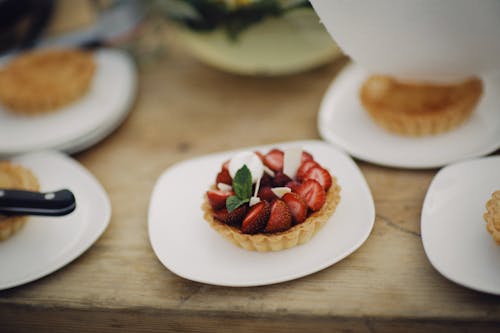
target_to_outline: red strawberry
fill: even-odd
[[[317,166],[309,169],[306,173],[304,177],[305,180],[309,179],[313,179],[319,182],[326,192],[331,187],[332,183],[332,179],[330,173],[325,169],[319,166]]]
[[[288,229],[292,226],[292,215],[288,207],[284,201],[278,199],[273,202],[271,206],[269,219],[265,228],[264,232],[270,233],[274,233],[284,231]]]
[[[222,165],[221,171],[222,170],[229,170],[229,166],[230,160],[225,161]]]
[[[258,196],[260,199],[265,201],[270,202],[271,202],[278,198],[277,197],[273,192],[271,189],[271,187],[264,187],[259,189]]]
[[[271,187],[273,183],[272,177],[265,173],[264,173],[261,179],[260,184],[260,188],[265,187]]]
[[[283,161],[284,155],[283,151],[277,149],[273,149],[267,153],[264,157],[263,163],[272,170],[276,172],[278,171],[282,171],[283,167]]]
[[[241,232],[248,234],[254,234],[262,231],[265,227],[269,218],[270,212],[270,206],[266,201],[262,201],[251,207],[243,220],[241,227]]]
[[[326,200],[326,193],[323,187],[316,180],[310,179],[306,179],[298,189],[297,193],[302,197],[308,206],[311,210],[316,211],[322,207]]]
[[[223,170],[219,172],[216,177],[216,184],[221,183],[232,185],[232,179],[229,173],[228,169],[221,169]]]
[[[279,172],[276,172],[275,177],[274,177],[272,182],[274,187],[280,187],[285,186],[290,180],[291,182],[291,178],[285,174],[281,171],[277,171]]]
[[[287,193],[281,198],[286,204],[290,211],[293,219],[294,224],[298,224],[303,222],[307,218],[308,207],[304,200],[296,193]]]
[[[291,189],[292,192],[297,192],[298,187],[302,184],[301,183],[297,181],[293,180],[291,181],[289,181],[285,186]]]
[[[304,163],[306,161],[310,160],[314,160],[312,155],[308,152],[307,151],[303,151],[302,154],[301,158],[301,162]]]
[[[206,192],[206,193],[208,200],[213,210],[218,210],[226,207],[226,199],[235,194],[231,191],[229,192],[225,192],[218,190],[210,190]]]
[[[303,162],[297,171],[297,175],[296,176],[297,180],[303,180],[308,170],[316,166],[318,166],[320,165],[316,162],[312,160],[308,160],[308,161]]]
[[[257,151],[253,152],[259,157],[262,162],[264,160],[264,156],[261,152]]]
[[[243,205],[239,207],[230,212],[225,208],[218,210],[213,213],[214,218],[226,224],[235,226],[240,225],[246,214],[248,209],[248,205]]]

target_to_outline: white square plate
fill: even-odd
[[[461,126],[449,132],[433,136],[413,138],[393,134],[376,125],[362,106],[359,100],[359,89],[369,74],[358,66],[351,64],[344,69],[333,82],[326,92],[321,105],[318,117],[318,126],[319,132],[323,139],[343,149],[353,156],[372,163],[388,166],[416,169],[441,167],[447,164],[469,158],[483,156],[500,148],[500,113],[498,109],[500,105],[500,80],[484,79],[484,93],[479,104],[469,120]]]
[[[20,285],[37,279],[49,274],[71,262],[91,246],[105,230],[109,222],[111,214],[111,206],[107,195],[102,187],[94,177],[76,161],[62,154],[55,152],[46,151],[24,155],[10,159],[13,163],[22,165],[31,170],[39,180],[41,191],[45,192],[65,188],[71,190],[75,196],[77,206],[74,212],[68,215],[60,217],[39,217],[31,216],[23,228],[9,238],[0,242],[0,290]]]
[[[352,253],[367,239],[373,226],[375,215],[373,199],[365,179],[351,158],[328,144],[318,141],[303,141],[248,148],[244,150],[258,150],[265,152],[274,147],[299,146],[313,154],[314,158],[322,165],[330,169],[336,177],[341,188],[341,200],[334,214],[321,230],[307,243],[287,250],[262,253],[244,250],[231,243],[212,229],[204,219],[201,208],[204,194],[212,183],[223,162],[235,155],[235,151],[210,155],[182,162],[167,169],[158,180],[152,194],[149,210],[149,237],[155,253],[159,259],[169,270],[184,278],[209,284],[240,287],[271,284],[294,279],[319,271],[337,262]]]
[[[458,284],[477,290],[494,294],[500,295],[500,246],[497,246],[486,229],[486,223],[482,217],[486,210],[485,205],[494,191],[500,189],[500,156],[493,156],[450,165],[440,170],[432,181],[425,198],[422,211],[421,222],[422,240],[426,254],[432,264],[442,275]]]

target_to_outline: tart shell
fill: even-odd
[[[298,224],[283,232],[268,234],[264,233],[254,234],[244,234],[237,228],[226,224],[217,220],[213,217],[213,211],[205,194],[204,202],[202,206],[205,219],[213,229],[236,245],[247,250],[263,252],[276,251],[287,249],[307,242],[318,232],[335,211],[340,199],[340,193],[341,189],[336,180],[332,175],[332,185],[327,194],[325,203],[321,209],[313,213],[302,223]]]
[[[488,202],[486,204],[486,212],[483,216],[487,224],[486,225],[487,230],[491,235],[497,244],[500,245],[500,190],[496,190],[492,195]]]
[[[368,78],[363,84],[360,91],[360,99],[363,106],[375,123],[392,133],[408,136],[420,136],[433,135],[449,131],[463,124],[473,112],[482,94],[483,88],[482,81],[478,79],[472,79],[453,85],[441,85],[413,83],[405,83],[397,81],[391,77],[374,75]]]
[[[0,71],[0,100],[11,112],[32,115],[51,111],[75,101],[87,93],[93,78],[96,66],[92,54],[81,50],[65,49],[54,49],[28,52],[15,58]]]
[[[11,164],[10,162],[0,162],[0,188],[9,189],[15,189],[37,191],[39,190],[39,184],[37,179],[30,170],[27,169],[18,165]],[[5,240],[21,229],[28,219],[28,216],[11,216],[9,217],[0,215],[0,241]]]

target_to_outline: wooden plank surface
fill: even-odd
[[[99,179],[110,196],[113,212],[109,227],[93,247],[69,265],[42,279],[26,285],[0,292],[0,332],[35,331],[157,331],[216,332],[247,331],[302,332],[306,331],[327,332],[338,330],[369,332],[395,331],[414,332],[476,329],[485,332],[500,329],[500,298],[466,289],[447,280],[432,268],[424,253],[420,236],[420,213],[425,193],[436,170],[416,171],[387,168],[357,161],[371,187],[377,213],[374,229],[365,244],[356,252],[334,266],[304,278],[275,285],[249,288],[226,288],[192,282],[178,277],[162,266],[153,253],[147,235],[147,212],[150,195],[157,177],[168,167],[182,160],[217,151],[291,140],[318,139],[316,119],[321,98],[333,78],[348,60],[344,59],[307,73],[276,78],[251,78],[221,73],[199,63],[172,47],[163,59],[145,65],[140,68],[139,94],[132,113],[116,132],[99,144],[75,157]]]

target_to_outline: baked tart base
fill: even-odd
[[[473,112],[482,94],[483,88],[482,81],[476,78],[454,85],[444,85],[409,83],[404,83],[387,76],[374,75],[368,78],[363,84],[360,91],[360,99],[363,106],[376,124],[393,133],[408,136],[422,136],[439,134],[452,130],[465,122]]]
[[[87,93],[94,75],[96,65],[92,53],[74,49],[52,49],[27,52],[15,58],[0,71],[0,101],[12,112],[30,115],[51,111],[75,101]]]
[[[341,188],[337,183],[335,177],[332,176],[332,185],[327,193],[325,203],[321,209],[313,213],[302,223],[298,224],[283,232],[268,234],[263,233],[255,234],[244,234],[237,228],[226,224],[217,220],[213,217],[213,211],[206,197],[206,195],[202,207],[205,219],[214,230],[236,245],[247,250],[263,252],[276,251],[287,249],[307,242],[318,232],[335,211],[340,199],[340,194]]]
[[[39,190],[39,184],[37,178],[33,175],[31,171],[21,166],[12,164],[9,162],[0,162],[0,188],[9,189],[15,189],[37,191]],[[21,229],[28,219],[28,216],[8,216],[0,215],[0,241],[7,239]]]
[[[487,224],[486,225],[487,230],[498,245],[500,245],[500,190],[496,190],[492,195],[488,202],[486,204],[486,212],[483,216]]]

